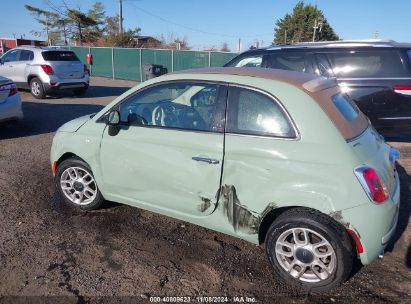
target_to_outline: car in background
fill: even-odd
[[[361,111],[367,115],[376,129],[384,135],[411,134],[411,44],[380,40],[370,40],[368,41],[344,41],[304,43],[289,45],[275,45],[262,49],[255,49],[241,53],[224,66],[229,67],[258,67],[298,71],[320,75],[326,77],[336,77],[341,89],[351,97],[357,104]]]
[[[23,118],[22,106],[20,94],[18,93],[17,86],[9,79],[0,76],[0,123],[19,120]]]
[[[78,118],[61,126],[57,131],[53,140],[50,158],[56,186],[64,202],[76,208],[88,210],[100,207],[106,200],[119,202],[183,220],[257,244],[265,243],[267,257],[276,273],[283,281],[306,291],[325,291],[337,286],[349,277],[354,260],[358,257],[363,264],[368,264],[375,260],[388,243],[396,228],[399,209],[400,183],[395,167],[399,152],[387,145],[370,124],[366,117],[337,85],[335,81],[311,74],[267,69],[225,68],[180,71],[146,81],[117,98],[98,113]]]
[[[12,79],[20,89],[30,89],[31,94],[38,99],[44,98],[49,94],[57,93],[63,90],[71,90],[77,95],[83,95],[89,87],[89,75],[87,67],[78,59],[74,52],[67,50],[43,47],[27,46],[22,46],[10,50],[3,55],[0,59],[0,75]]]

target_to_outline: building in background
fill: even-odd
[[[47,46],[47,42],[46,41],[34,40],[27,39],[11,38],[0,38],[0,54],[4,53],[8,50],[14,48],[18,46],[26,45],[39,46]]]

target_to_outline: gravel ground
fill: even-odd
[[[55,193],[49,160],[50,146],[54,132],[63,123],[79,116],[95,112],[129,87],[133,86],[135,82],[93,78],[91,88],[85,97],[77,98],[68,94],[60,98],[51,98],[39,101],[32,98],[28,92],[22,92],[25,120],[15,125],[0,126],[0,302],[77,303],[148,303],[151,296],[191,297],[191,302],[201,301],[200,296],[237,296],[261,303],[286,302],[304,303],[319,302],[329,303],[340,302],[371,303],[377,302],[403,302],[411,298],[411,229],[408,225],[411,211],[411,142],[390,142],[402,152],[399,170],[402,179],[400,223],[393,241],[384,258],[358,270],[349,281],[339,288],[326,295],[301,297],[296,295],[276,280],[266,259],[264,249],[231,237],[180,221],[135,208],[110,203],[104,209],[90,212],[78,212],[65,207]]]

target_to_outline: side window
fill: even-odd
[[[232,133],[252,135],[269,136],[289,138],[295,138],[296,135],[292,126],[286,114],[274,99],[262,93],[254,91],[250,89],[230,87],[228,106],[228,111],[227,132]]]
[[[315,54],[315,57],[317,65],[315,72],[316,74],[321,75],[327,77],[331,77],[333,76],[333,72],[331,66],[329,62],[326,54],[320,54],[322,53],[318,54]]]
[[[309,65],[307,53],[303,52],[290,52],[284,53],[278,52],[274,52],[264,57],[263,67],[275,69],[289,70],[302,72],[306,72]]]
[[[342,52],[330,53],[328,56],[332,65],[334,74],[338,77],[370,78],[393,77],[408,77],[406,69],[401,59],[400,51],[393,49],[391,50],[381,50],[359,51]]]
[[[34,53],[32,51],[26,50],[22,50],[20,53],[19,61],[29,61],[33,60],[34,56]]]
[[[226,87],[217,84],[201,83],[191,83],[175,82],[173,83],[163,84],[152,87],[129,97],[117,107],[120,112],[121,121],[133,125],[142,125],[191,130],[218,132],[224,132],[224,127],[225,109]]]
[[[242,58],[238,61],[231,65],[231,66],[236,67],[261,67],[262,65],[262,61],[263,55],[261,54],[257,54],[255,55],[251,55],[247,57]]]
[[[20,50],[12,50],[8,52],[2,57],[4,63],[5,62],[12,62],[17,61],[18,57],[18,55],[20,52]]]

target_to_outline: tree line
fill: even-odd
[[[137,47],[138,36],[141,32],[141,28],[137,27],[132,29],[120,30],[118,15],[110,16],[106,14],[104,5],[99,1],[95,2],[86,12],[72,7],[64,0],[61,0],[61,5],[56,5],[51,1],[46,1],[47,9],[29,5],[24,6],[35,18],[43,28],[41,31],[30,31],[33,35],[39,37],[45,35],[47,38],[47,45],[66,45],[75,43],[76,45],[91,44],[98,42],[98,46],[121,47]],[[162,35],[158,38],[146,43],[145,47],[188,50],[190,47],[186,37],[179,37],[173,33],[169,33],[166,35]],[[229,51],[228,44],[224,42],[220,51]]]
[[[36,19],[43,26],[43,32],[35,31],[31,32],[36,36],[40,36],[45,32],[47,39],[48,45],[63,44],[68,45],[70,41],[74,41],[78,45],[85,43],[92,43],[98,41],[100,45],[114,47],[136,47],[136,41],[135,37],[140,34],[141,28],[137,27],[132,29],[120,30],[118,15],[112,16],[108,16],[105,11],[104,5],[99,1],[95,2],[86,12],[70,7],[65,0],[61,0],[61,5],[57,6],[51,1],[45,1],[48,5],[48,9],[27,5],[25,7]],[[287,14],[282,18],[278,19],[275,23],[273,44],[287,44],[312,41],[327,41],[338,40],[339,38],[325,17],[323,12],[315,5],[307,4],[300,0],[294,8],[291,14]],[[175,49],[190,49],[186,37],[180,38],[171,33],[166,39],[163,34],[157,39],[156,45],[148,45],[145,47],[157,47]],[[224,43],[220,51],[230,51],[227,43]]]

